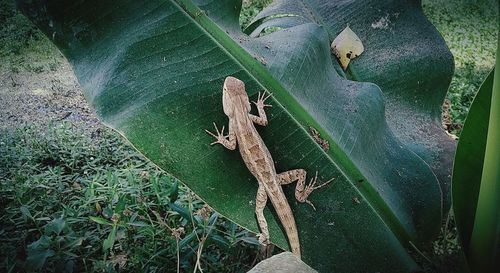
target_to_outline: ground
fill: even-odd
[[[0,215],[1,271],[9,272],[37,268],[46,261],[56,269],[71,268],[76,265],[88,271],[116,270],[139,271],[154,271],[179,267],[191,272],[195,264],[198,246],[205,244],[201,256],[202,266],[210,271],[225,272],[246,271],[255,263],[257,256],[257,244],[253,235],[211,211],[190,192],[138,154],[117,134],[101,125],[87,103],[69,64],[56,48],[26,19],[15,11],[10,1],[0,0],[0,169],[0,206],[4,212]],[[442,34],[455,57],[456,70],[447,98],[450,106],[447,130],[458,135],[471,102],[482,81],[494,65],[498,20],[498,9],[492,1],[438,1],[424,0],[423,5],[425,13]],[[443,226],[443,232],[430,251],[417,255],[428,272],[453,272],[456,268],[459,247],[451,217]],[[240,20],[244,24],[269,1],[245,1],[247,6]],[[169,208],[170,214],[164,206],[177,199],[184,207]]]

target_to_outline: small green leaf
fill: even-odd
[[[66,226],[66,222],[62,215],[60,216],[62,217],[56,218],[54,219],[45,225],[45,234],[47,235],[51,235],[51,233],[54,233],[56,235],[60,235],[60,234]]]
[[[30,244],[27,251],[28,256],[26,260],[26,269],[29,271],[33,271],[41,269],[45,263],[48,258],[54,256],[55,252],[49,248],[51,241],[49,237],[42,235],[40,239]]]
[[[45,235],[42,235],[38,240],[28,245],[28,250],[45,249],[49,247],[51,242],[51,238]]]
[[[221,236],[217,234],[213,234],[215,235],[211,235],[210,238],[220,245],[220,246],[224,248],[228,248],[230,245],[228,240],[222,236]]]
[[[116,214],[120,214],[125,210],[127,202],[127,196],[125,195],[121,195],[119,198],[114,210],[114,211]]]
[[[217,213],[213,213],[210,217],[208,221],[208,225],[211,226],[215,225],[216,222],[219,216],[219,214]]]
[[[105,225],[109,225],[112,226],[113,224],[113,223],[103,218],[99,217],[90,216],[89,219],[97,223]]]
[[[111,207],[109,206],[108,206],[103,209],[102,210],[102,215],[108,218],[111,218],[112,217],[114,213]]]
[[[179,183],[177,179],[174,179],[173,186],[172,184],[172,188],[169,198],[170,196],[170,202],[173,203],[178,199],[179,191],[179,187],[178,183]]]
[[[50,249],[46,249],[42,250],[34,250],[29,252],[28,255],[26,262],[26,268],[28,271],[32,271],[41,269],[44,265],[47,259],[47,258],[51,257],[55,255],[54,251]]]
[[[81,246],[83,242],[83,238],[81,237],[80,237],[67,241],[65,245],[64,244],[64,248],[71,249],[78,246]]]
[[[182,239],[179,243],[179,248],[181,249],[197,238],[196,235],[197,231],[195,230],[193,231]]]
[[[175,203],[169,203],[168,205],[170,209],[176,212],[184,219],[188,221],[188,223],[191,223],[192,221],[191,212],[190,214],[189,210]]]
[[[105,251],[111,249],[112,249],[113,246],[115,242],[116,236],[117,227],[115,224],[112,229],[107,238],[103,242],[103,250]]]
[[[29,210],[26,206],[21,206],[20,209],[21,212],[25,221],[28,219],[33,219],[33,218]]]

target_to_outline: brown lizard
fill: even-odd
[[[256,129],[253,123],[266,126],[268,122],[264,107],[272,107],[264,102],[272,95],[259,92],[257,101],[253,103],[257,106],[259,117],[250,113],[251,107],[244,83],[239,79],[232,77],[226,77],[223,88],[223,109],[229,120],[229,134],[224,136],[224,125],[220,131],[214,122],[216,133],[205,130],[208,134],[218,139],[210,145],[221,144],[229,150],[235,150],[237,142],[240,153],[247,167],[256,178],[259,184],[256,200],[256,214],[261,233],[258,241],[265,247],[269,242],[269,233],[266,219],[264,217],[263,211],[269,197],[284,228],[293,253],[300,258],[300,248],[297,227],[290,207],[287,201],[281,186],[288,184],[294,181],[298,181],[295,192],[296,199],[300,202],[305,202],[314,207],[311,202],[307,199],[313,190],[320,188],[332,181],[332,179],[316,187],[317,175],[305,186],[306,171],[302,169],[296,169],[277,174],[275,169],[274,162],[270,153]]]

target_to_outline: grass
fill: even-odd
[[[55,71],[57,67],[61,65],[62,54],[57,49],[55,45],[31,22],[24,16],[16,10],[13,0],[0,0],[0,57],[4,66],[9,68],[11,73],[17,73],[21,71],[26,71],[38,73],[45,71]]]
[[[117,134],[105,127],[89,131],[71,124],[59,122],[47,127],[23,126],[17,129],[0,131],[0,206],[2,210],[0,229],[0,272],[20,272],[42,268],[49,272],[69,271],[73,270],[89,272],[104,271],[161,272],[192,271],[199,265],[205,272],[244,272],[256,262],[258,247],[254,236],[206,207],[194,194],[142,157]],[[479,86],[493,65],[498,21],[495,8],[485,9],[478,6],[477,1],[454,2],[423,0],[425,13],[442,34],[455,57],[456,71],[447,98],[451,103],[452,132],[459,133],[471,102]],[[60,54],[50,42],[25,18],[13,10],[12,1],[0,0],[0,58],[9,64],[13,73],[50,71],[59,64]],[[457,266],[459,247],[453,219],[449,218],[443,226],[440,236],[422,259],[426,272],[453,272]],[[270,0],[245,1],[240,23],[245,26]]]
[[[0,25],[2,25],[2,30],[0,33],[0,57],[19,54],[31,43],[37,43],[40,41],[45,39],[42,33],[36,29],[36,27],[21,14],[14,10],[14,1],[0,1]]]
[[[425,14],[443,36],[454,57],[455,63],[455,73],[448,92],[447,97],[451,105],[450,113],[452,121],[449,131],[459,135],[473,99],[479,88],[486,77],[494,66],[495,60],[496,44],[498,32],[498,1],[492,0],[464,1],[423,0],[423,6]]]
[[[19,272],[39,269],[43,267],[45,272],[61,272],[65,270],[92,272],[113,272],[117,271],[140,272],[177,272],[177,260],[182,271],[192,272],[196,264],[198,249],[203,249],[200,253],[200,267],[209,272],[246,272],[255,262],[258,243],[255,236],[219,216],[174,179],[157,168],[126,144],[119,135],[108,129],[99,129],[90,134],[67,123],[46,127],[25,127],[12,131],[0,132],[0,184],[0,202],[3,212],[0,218],[0,256],[4,258],[0,265],[1,272]]]

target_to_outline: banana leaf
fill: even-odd
[[[374,83],[349,80],[342,72],[330,52],[331,35],[323,21],[302,20],[301,24],[258,37],[252,37],[243,33],[238,23],[241,1],[163,1],[101,1],[93,0],[67,1],[57,0],[39,1],[17,0],[20,9],[50,37],[71,63],[88,100],[102,121],[122,134],[145,156],[187,185],[218,212],[246,228],[258,232],[254,211],[257,182],[244,165],[238,152],[210,146],[213,139],[203,131],[212,128],[212,122],[222,125],[228,122],[222,110],[222,85],[226,76],[233,76],[245,81],[248,95],[255,101],[258,91],[267,90],[273,93],[268,112],[269,125],[258,129],[274,159],[278,172],[296,168],[305,168],[310,178],[317,170],[322,181],[335,177],[333,184],[312,194],[309,200],[316,205],[316,211],[294,199],[294,186],[284,186],[297,223],[304,261],[321,272],[412,272],[419,268],[407,252],[411,243],[418,245],[431,240],[439,231],[442,209],[442,196],[440,184],[432,168],[391,130],[386,113],[386,94]],[[271,241],[286,250],[289,245],[272,207],[269,203],[265,213],[270,227]],[[422,31],[433,44],[445,48],[444,42],[424,18]],[[399,7],[420,18],[422,10],[406,4]],[[434,62],[443,71],[452,71],[452,62]],[[313,127],[319,136],[329,147],[317,143],[311,133]],[[333,18],[341,11],[325,5]],[[418,55],[422,50],[410,43],[408,48]],[[402,107],[412,101],[411,95],[401,100]],[[321,2],[306,2],[321,10]],[[440,101],[441,91],[434,95],[432,101]],[[409,71],[418,72],[419,66],[410,66]],[[375,46],[364,42],[367,50]],[[409,17],[402,22],[409,23],[413,18]]]

